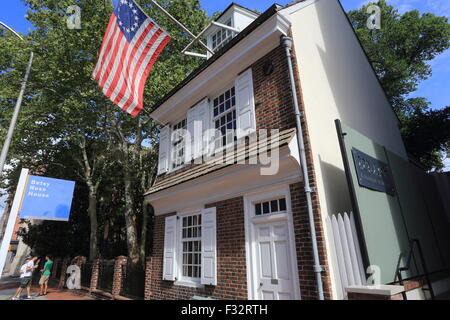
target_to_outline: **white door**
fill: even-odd
[[[258,299],[267,300],[291,300],[295,299],[295,291],[296,282],[292,268],[291,253],[291,246],[290,248],[288,220],[275,222],[261,223],[254,223],[256,270],[257,274],[256,277],[257,295]]]

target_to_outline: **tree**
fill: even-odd
[[[432,75],[432,69],[428,62],[432,60],[450,47],[450,25],[447,17],[438,17],[430,13],[420,15],[419,11],[415,10],[407,12],[402,15],[392,6],[388,5],[385,0],[367,4],[358,10],[350,11],[348,15],[357,35],[363,46],[394,110],[401,121],[401,129],[408,151],[422,161],[429,169],[442,167],[440,152],[448,152],[449,131],[437,132],[438,128],[442,128],[444,123],[448,123],[448,112],[445,119],[445,112],[434,112],[430,110],[429,104],[424,98],[412,99],[408,98],[411,93],[417,90],[419,83]],[[377,4],[381,10],[381,30],[368,30],[367,25],[367,7],[372,4]],[[421,131],[422,137],[411,132],[412,128],[425,128]],[[430,122],[436,124],[435,128],[427,127]],[[434,142],[431,144],[422,143],[423,141]]]
[[[146,245],[147,231],[148,219],[148,208],[144,207],[142,195],[151,184],[155,176],[158,133],[157,126],[148,116],[148,110],[135,119],[124,113],[108,101],[91,77],[112,9],[110,3],[95,0],[23,0],[29,8],[27,17],[35,29],[26,36],[26,44],[11,40],[10,36],[0,35],[0,72],[0,101],[2,110],[0,124],[6,124],[12,113],[16,96],[16,87],[21,78],[30,48],[35,52],[35,60],[29,85],[9,158],[33,160],[37,163],[53,165],[56,154],[65,149],[70,150],[70,162],[76,164],[69,168],[87,188],[88,205],[87,209],[90,219],[90,257],[95,258],[98,252],[99,229],[105,234],[105,226],[97,223],[110,223],[98,208],[108,208],[112,197],[104,194],[109,190],[105,183],[112,184],[116,189],[123,188],[122,192],[117,192],[125,198],[118,210],[124,217],[128,254],[134,262],[143,257]],[[196,58],[185,56],[180,52],[192,39],[158,10],[150,6],[148,0],[138,1],[148,14],[170,33],[173,38],[156,63],[149,78],[144,96],[144,104],[147,108],[153,105],[202,62]],[[161,3],[167,10],[195,33],[199,33],[208,22],[207,13],[200,8],[199,0],[174,0]],[[82,30],[72,30],[66,27],[66,7],[76,4],[82,9]],[[0,139],[5,133],[0,129]],[[64,179],[66,172],[59,172]],[[99,203],[100,198],[107,200]]]

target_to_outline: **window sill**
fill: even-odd
[[[175,286],[180,286],[194,288],[204,288],[205,286],[200,283],[198,283],[186,280],[179,280],[174,283]]]

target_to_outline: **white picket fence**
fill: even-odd
[[[333,261],[334,275],[335,273],[337,287],[338,299],[347,299],[347,294],[345,288],[354,285],[366,285],[366,279],[362,257],[355,225],[355,222],[353,213],[349,214],[345,213],[331,216],[326,219],[328,234],[329,232],[329,240],[331,244],[331,253]]]

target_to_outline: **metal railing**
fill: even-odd
[[[422,288],[423,291],[428,291],[430,294],[431,300],[434,300],[435,298],[434,290],[433,290],[428,270],[425,259],[423,253],[422,247],[418,239],[412,239],[410,243],[410,249],[407,256],[406,264],[402,267],[400,266],[403,258],[405,258],[403,253],[400,254],[399,259],[397,265],[396,273],[394,282],[398,280],[400,285],[404,285],[404,279],[403,281],[402,272],[410,271],[413,258],[415,262],[414,250],[416,246],[419,254],[420,261],[423,271],[423,275],[427,284],[427,288]],[[406,291],[402,293],[404,300],[408,300],[407,299]],[[419,270],[416,271],[420,274]],[[416,266],[417,270],[419,268]]]
[[[90,288],[92,272],[92,268],[93,264],[92,262],[86,262],[81,265],[81,276],[80,283],[81,281],[81,286],[86,288]]]
[[[98,286],[98,290],[99,289],[103,291],[111,293],[112,291],[113,284],[114,270],[115,261],[113,260],[101,260],[99,264]]]
[[[122,296],[131,298],[136,299],[143,299],[145,290],[145,270],[144,266],[140,263],[133,263],[129,260],[127,263],[122,265],[122,282],[120,294]]]

